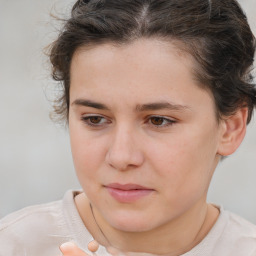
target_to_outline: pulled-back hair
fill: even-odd
[[[63,86],[62,96],[56,100],[55,111],[61,118],[68,120],[70,81],[70,67],[73,54],[78,48],[106,43],[122,44],[128,44],[140,38],[156,38],[179,42],[182,49],[193,56],[197,64],[195,68],[196,78],[201,86],[211,92],[215,100],[217,119],[234,114],[238,108],[248,107],[249,113],[247,123],[249,123],[256,103],[256,90],[251,73],[255,49],[255,39],[248,24],[246,17],[238,3],[234,0],[115,0],[99,0],[83,1],[79,0],[73,6],[70,19],[67,20],[57,40],[52,44],[50,57],[53,68],[52,75],[54,79],[61,82]]]

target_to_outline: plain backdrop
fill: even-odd
[[[0,0],[0,217],[26,206],[60,199],[68,188],[79,188],[72,162],[67,128],[57,125],[50,120],[51,102],[57,93],[56,84],[50,79],[50,65],[47,58],[43,53],[43,49],[56,37],[57,30],[60,24],[50,17],[50,13],[56,13],[62,16],[68,13],[74,1],[68,0]],[[255,165],[256,155],[256,117],[249,126],[247,135],[242,145],[236,153],[220,163],[215,173],[209,192],[208,201],[221,204],[226,208],[256,223],[256,169]],[[256,0],[241,0],[240,2],[247,14],[254,33],[256,33]]]

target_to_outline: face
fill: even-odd
[[[74,163],[78,178],[84,191],[96,210],[108,224],[120,230],[129,231],[144,231],[153,229],[167,223],[184,214],[197,205],[205,204],[207,190],[214,170],[218,161],[218,148],[220,139],[221,129],[216,119],[214,102],[211,94],[198,86],[193,76],[192,68],[194,64],[191,57],[179,51],[172,43],[149,39],[141,39],[131,44],[123,46],[115,46],[108,44],[101,45],[88,49],[81,49],[74,54],[71,66],[71,78],[69,124],[72,151]]]

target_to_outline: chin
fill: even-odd
[[[129,232],[133,233],[138,232],[146,232],[152,229],[146,225],[145,226],[141,225],[134,225],[134,223],[130,224],[132,223],[127,223],[123,225],[118,224],[114,224],[113,227],[118,230],[125,232]]]
[[[111,219],[109,220],[108,221],[111,226],[118,230],[126,232],[145,232],[153,229],[158,225],[153,223],[152,222],[152,218],[145,217],[141,216],[132,216],[132,214],[131,214],[127,216],[127,214],[121,214],[123,215],[115,216],[111,216]]]

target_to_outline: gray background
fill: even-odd
[[[49,113],[51,109],[51,101],[57,92],[56,85],[50,78],[50,66],[46,57],[43,53],[43,48],[55,38],[59,24],[49,17],[49,13],[57,13],[61,16],[70,9],[74,1],[66,0],[0,0],[0,118],[0,217],[28,205],[46,202],[61,198],[67,189],[80,187],[74,173],[69,145],[68,130],[53,123],[49,118]],[[255,166],[256,154],[256,122],[255,117],[248,129],[247,135],[242,145],[236,153],[221,163],[217,169],[209,193],[209,201],[224,205],[225,208],[235,212],[256,223],[256,170]],[[240,2],[247,14],[252,28],[256,33],[256,0],[241,0]]]

